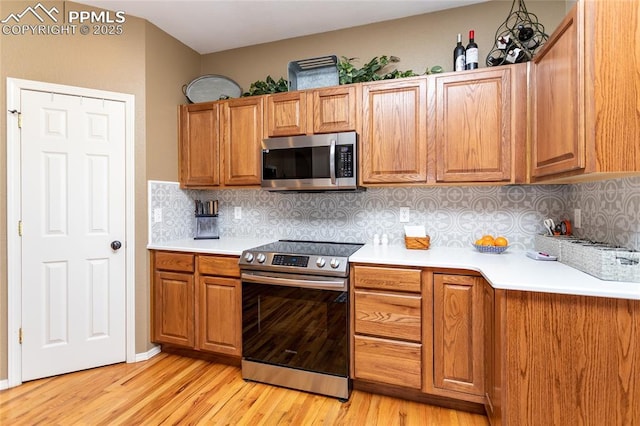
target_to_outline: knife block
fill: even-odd
[[[195,240],[204,239],[219,239],[218,219],[218,215],[199,215],[195,215],[196,221],[196,234],[194,238]]]

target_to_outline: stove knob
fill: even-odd
[[[319,257],[316,262],[317,267],[322,268],[325,266],[326,262],[326,261],[323,257]]]
[[[260,263],[264,263],[266,259],[266,257],[263,253],[259,253],[256,257],[256,260]]]
[[[254,255],[252,253],[248,252],[246,254],[245,252],[244,258],[246,262],[251,263],[253,261],[254,257]]]
[[[333,258],[332,258],[330,262],[330,264],[331,268],[336,269],[340,266],[340,262],[339,259]]]

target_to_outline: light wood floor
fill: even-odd
[[[0,391],[0,425],[97,425],[101,424],[118,425],[200,424],[215,425],[404,425],[479,425],[488,426],[487,418],[482,416],[353,390],[350,401],[342,403],[335,399],[242,380],[239,368],[162,353],[148,361],[132,364],[120,364],[29,382],[15,388]]]

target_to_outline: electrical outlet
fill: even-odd
[[[410,211],[409,207],[402,207],[400,208],[400,212],[399,219],[400,223],[408,223],[410,220]]]
[[[162,208],[154,208],[153,213],[153,219],[154,223],[157,223],[162,222]]]
[[[573,225],[575,229],[581,228],[581,209],[574,209],[574,214]]]
[[[236,206],[235,208],[234,206],[234,219],[237,220],[241,220],[242,218],[242,209],[240,206]]]

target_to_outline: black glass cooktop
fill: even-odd
[[[303,255],[310,255],[331,257],[333,256],[344,257],[348,257],[354,253],[363,246],[363,244],[353,243],[320,242],[314,241],[289,240],[281,240],[253,248],[251,251]]]

